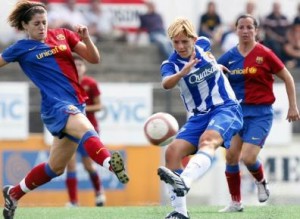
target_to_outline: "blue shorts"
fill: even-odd
[[[242,107],[244,118],[244,123],[243,127],[240,131],[239,134],[244,142],[249,143],[263,147],[263,146],[272,126],[273,118],[273,109],[271,105],[242,105]]]
[[[199,114],[191,116],[185,124],[179,131],[175,139],[183,139],[189,142],[197,148],[199,144],[199,140],[202,134],[207,130],[215,130],[220,133],[223,139],[223,145],[227,148],[229,148],[232,137],[239,132],[243,125],[242,111],[240,105],[234,104],[226,104],[218,106],[208,112],[203,114]]]
[[[76,106],[68,102],[60,101],[61,102],[56,102],[56,103],[46,110],[42,110],[41,117],[43,122],[51,134],[60,138],[63,138],[67,134],[62,132],[66,125],[68,118],[70,114],[74,115],[80,113],[86,114],[85,113],[85,104],[77,105]]]

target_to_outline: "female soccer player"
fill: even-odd
[[[256,37],[258,32],[258,22],[253,16],[246,14],[240,16],[236,22],[236,30],[239,40],[238,45],[234,47],[220,57],[218,63],[223,65],[229,69],[228,75],[229,81],[232,86],[237,97],[241,103],[243,111],[244,124],[242,130],[234,137],[230,147],[226,152],[226,170],[225,172],[232,200],[230,204],[219,212],[234,212],[243,211],[243,207],[241,201],[241,193],[240,188],[241,182],[239,166],[239,160],[243,161],[245,165],[254,178],[258,189],[258,198],[259,202],[265,202],[269,197],[269,191],[265,177],[262,164],[258,159],[258,155],[262,148],[268,135],[272,125],[273,115],[272,105],[275,100],[273,91],[274,75],[280,78],[285,84],[289,105],[289,109],[287,115],[287,120],[291,122],[299,120],[299,112],[297,107],[295,86],[293,78],[282,62],[271,50],[256,41]]]
[[[119,180],[123,183],[127,183],[129,179],[125,171],[123,161],[118,152],[112,154],[105,148],[93,126],[84,114],[85,107],[86,95],[83,89],[78,82],[78,76],[72,55],[72,51],[76,53],[92,64],[100,62],[100,54],[90,38],[88,30],[85,26],[79,25],[75,27],[75,32],[65,29],[47,29],[47,12],[45,6],[41,3],[24,0],[18,2],[10,14],[8,18],[10,25],[18,30],[26,32],[28,38],[19,41],[4,50],[0,57],[0,67],[12,62],[18,62],[24,72],[40,90],[42,98],[41,109],[41,118],[48,129],[54,137],[54,141],[50,151],[49,161],[33,168],[23,180],[18,184],[14,186],[5,186],[3,189],[4,200],[5,205],[3,211],[4,219],[12,219],[19,199],[28,192],[48,182],[53,178],[58,176],[63,173],[67,164],[77,149],[78,144],[83,146],[91,158],[97,163],[115,173]]]
[[[168,34],[172,42],[175,51],[161,66],[162,84],[165,89],[171,89],[177,86],[179,87],[182,99],[187,111],[191,115],[186,123],[179,131],[175,139],[167,148],[165,157],[166,167],[161,167],[157,170],[161,180],[167,183],[170,198],[174,211],[167,215],[166,218],[179,219],[185,219],[189,218],[186,205],[186,195],[190,188],[193,181],[199,178],[207,172],[211,165],[216,149],[223,144],[229,148],[231,139],[242,127],[242,115],[241,108],[226,77],[210,51],[211,45],[209,39],[204,37],[198,37],[195,30],[190,21],[184,18],[178,18],[168,27]],[[191,154],[195,154],[189,161],[186,167],[182,172],[181,162],[183,158]]]

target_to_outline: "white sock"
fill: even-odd
[[[167,189],[168,189],[170,201],[171,201],[171,205],[174,209],[176,211],[188,217],[187,212],[186,200],[186,196],[182,197],[178,197],[174,192],[173,189],[174,189],[170,184],[166,184]]]
[[[110,165],[109,161],[111,160],[111,157],[107,157],[103,162],[103,167],[109,170],[110,170]]]
[[[190,188],[192,183],[196,180],[198,179],[206,173],[211,165],[212,161],[212,158],[207,154],[200,151],[198,151],[190,160],[181,175],[187,187]]]
[[[29,193],[27,192],[32,191],[26,186],[25,179],[24,177],[19,184],[21,189],[24,193]]]

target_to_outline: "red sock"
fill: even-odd
[[[101,190],[100,192],[101,189],[100,184],[101,186],[101,181],[99,176],[96,171],[95,172],[89,173],[92,184],[95,190],[96,195],[100,194]]]
[[[233,173],[225,172],[225,173],[227,180],[230,194],[231,194],[232,201],[240,202],[241,200],[241,192],[240,188],[241,184],[240,172]]]
[[[66,185],[69,197],[69,199],[72,204],[76,204],[78,203],[77,186],[78,182],[77,184],[77,178],[75,177],[71,178],[67,178],[66,181]]]
[[[110,157],[110,153],[107,148],[103,145],[99,138],[95,136],[92,136],[85,140],[85,141],[83,144],[86,151],[91,158],[97,163],[102,166],[103,166],[103,162],[106,158]]]
[[[259,182],[261,182],[264,178],[264,176],[263,165],[260,165],[258,169],[255,171],[250,171],[250,172],[255,179]]]
[[[27,175],[24,180],[27,188],[23,188],[23,191],[20,184],[20,183],[12,188],[10,191],[10,195],[15,199],[18,200],[26,193],[48,182],[54,177],[56,177],[54,175],[50,176],[47,174],[46,169],[46,163],[42,163],[32,169]]]

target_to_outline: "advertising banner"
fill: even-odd
[[[28,95],[29,89],[29,84],[20,82],[16,83],[12,82],[4,82],[0,84],[0,139],[10,140],[27,139],[29,132],[29,121],[28,117],[29,111],[29,93]]]
[[[140,13],[144,13],[146,12],[146,8],[143,0],[101,0],[101,9],[111,14],[113,18],[113,23],[115,27],[115,28],[124,30],[129,31],[136,31],[136,30],[139,25],[139,21],[138,14]],[[78,0],[76,3],[78,8],[81,10],[87,10],[90,2],[90,0]],[[50,5],[54,5],[57,7],[61,7],[62,3],[63,4],[67,2],[64,0],[48,0],[48,4]]]
[[[157,178],[157,174],[148,174],[155,173],[161,161],[161,149],[150,145],[141,147],[127,147],[127,145],[118,146],[114,145],[105,145],[110,152],[118,151],[124,159],[124,164],[130,178],[130,183],[126,184],[121,184],[118,180],[114,173],[111,172],[99,165],[95,164],[101,180],[107,200],[104,206],[124,206],[147,205],[155,203],[160,203],[160,182]],[[0,185],[14,185],[24,178],[33,167],[41,163],[49,161],[49,147],[44,142],[43,135],[39,134],[31,134],[28,139],[20,141],[0,141]],[[65,185],[66,173],[53,179],[48,183],[40,187],[22,198],[22,206],[28,206],[32,207],[37,205],[43,207],[60,206],[64,206],[69,200]],[[80,206],[95,206],[95,195],[93,187],[91,183],[89,173],[85,171],[81,160],[81,156],[78,155],[76,165],[76,171],[78,182],[78,196]],[[0,199],[0,205],[3,206],[3,199]]]
[[[2,178],[1,176],[3,185],[13,185],[21,181],[32,168],[40,163],[47,162],[49,155],[49,151],[3,151],[2,158],[3,173]],[[103,187],[107,190],[120,190],[124,189],[124,184],[121,184],[117,178],[112,173],[100,166],[95,164],[95,166],[101,178],[102,183]],[[82,162],[78,159],[81,159],[79,154],[77,158],[76,169],[76,174],[78,182],[78,188],[81,190],[87,190],[92,188],[90,177],[88,173],[84,168]],[[65,184],[66,176],[66,172],[58,177],[54,178],[51,182],[39,187],[39,189],[44,190],[65,190],[66,188]],[[120,151],[119,151],[126,162],[126,155],[125,151]]]
[[[97,114],[98,121],[100,125],[100,135],[102,140],[105,144],[138,145],[147,145],[149,144],[146,139],[143,132],[143,125],[146,120],[152,113],[152,84],[136,84],[101,83],[99,86],[102,92],[101,101],[104,107],[102,111]]]
[[[285,87],[286,86],[282,83],[277,83],[275,84],[274,85],[274,91],[276,99],[275,103],[273,105],[274,115],[273,124],[269,135],[266,141],[266,145],[280,145],[290,143],[292,140],[292,123],[289,123],[286,119],[286,118],[288,111],[289,104]]]
[[[96,114],[100,129],[100,135],[101,139],[105,145],[129,145],[134,146],[149,145],[149,144],[145,137],[143,130],[144,121],[152,114],[153,103],[152,90],[153,89],[151,84],[142,84],[134,83],[130,84],[124,83],[100,83],[99,87],[101,91],[101,102],[103,106],[102,110]],[[44,132],[44,137],[46,145],[51,145],[53,137],[45,127]]]

